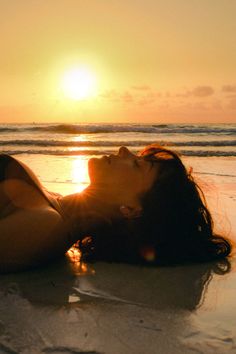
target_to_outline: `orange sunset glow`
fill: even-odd
[[[66,122],[102,122],[183,123],[236,122],[236,48],[235,43],[236,23],[235,19],[236,1],[208,0],[204,1],[168,0],[125,1],[67,0],[52,0],[48,1],[32,0],[13,0],[0,2],[1,53],[0,68],[0,123]]]

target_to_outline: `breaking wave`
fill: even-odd
[[[130,132],[139,133],[143,133],[174,134],[200,134],[235,135],[236,133],[236,126],[228,124],[226,125],[192,125],[158,124],[148,124],[144,125],[140,124],[50,124],[46,125],[40,124],[33,124],[29,125],[0,125],[0,133],[11,132],[44,132],[62,134],[86,134],[109,133],[132,133]]]
[[[115,141],[99,141],[101,140],[95,141],[91,141],[87,140],[83,141],[74,141],[52,140],[27,140],[21,139],[23,140],[8,140],[0,141],[0,146],[5,146],[9,145],[16,146],[40,146],[42,147],[53,146],[76,147],[90,147],[94,146],[98,147],[107,146],[123,146],[121,145],[137,146],[138,147],[142,145],[156,144],[168,146],[193,146],[198,147],[196,146],[202,147],[206,146],[219,147],[236,146],[236,140],[203,141],[181,141],[171,142],[162,140],[156,141],[158,140],[146,140],[124,141],[119,140]]]
[[[98,155],[98,156],[110,154],[114,153],[114,149],[85,150],[81,150],[53,149],[27,149],[15,150],[13,149],[7,150],[2,151],[6,154],[16,155],[21,154],[32,154],[55,155],[70,156],[89,155]],[[223,157],[223,156],[227,157],[232,156],[236,156],[236,151],[204,150],[181,150],[181,149],[177,151],[177,152],[184,156],[197,156],[208,157],[219,156]]]

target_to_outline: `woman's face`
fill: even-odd
[[[118,203],[125,203],[139,199],[140,196],[151,188],[158,173],[158,164],[152,162],[144,159],[143,157],[137,156],[132,153],[125,147],[121,147],[116,155],[103,156],[102,158],[90,158],[88,166],[91,185],[99,187],[106,191],[106,195]]]

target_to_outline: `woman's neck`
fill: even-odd
[[[118,211],[118,207],[114,206],[111,202],[109,202],[108,198],[104,198],[104,194],[101,187],[100,189],[98,186],[89,186],[83,192],[73,194],[60,198],[59,202],[62,208],[64,215],[69,219],[80,218],[80,217],[84,218],[88,215],[94,214],[98,214],[102,217],[109,218],[117,216]]]
[[[70,195],[60,198],[59,202],[61,206],[63,213],[68,225],[73,242],[75,242],[82,237],[86,235],[93,235],[99,226],[99,225],[110,224],[112,219],[119,218],[118,208],[103,199],[101,191],[99,192],[97,188],[96,188],[90,186],[83,191],[83,192]]]

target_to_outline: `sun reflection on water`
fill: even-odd
[[[89,180],[87,164],[87,159],[85,159],[81,157],[76,157],[73,162],[72,165],[71,175],[72,183],[75,183],[76,185],[75,192],[80,192],[85,189],[88,185],[89,184]]]
[[[87,137],[85,135],[81,134],[79,135],[77,135],[70,139],[73,141],[78,142],[83,141],[87,141]]]

